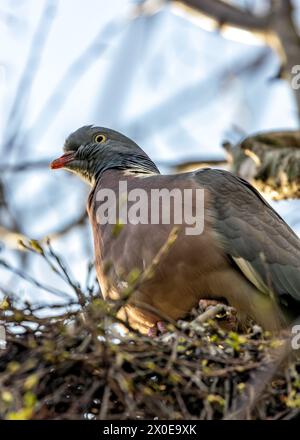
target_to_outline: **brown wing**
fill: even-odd
[[[219,170],[206,169],[195,173],[196,178],[200,185],[208,189],[213,199],[213,205],[212,214],[214,218],[214,226],[225,250],[243,273],[260,291],[270,294],[274,293],[282,304],[291,307],[300,308],[300,239],[285,222],[264,199],[248,182],[225,171]]]

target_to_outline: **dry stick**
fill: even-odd
[[[54,251],[50,243],[50,239],[48,242],[47,242],[50,254],[55,260],[56,261],[64,276],[62,277],[64,281],[68,283],[73,289],[78,298],[79,302],[82,306],[84,305],[86,300],[84,295],[79,285],[71,279],[71,277],[66,267],[61,259]]]
[[[213,319],[220,313],[225,310],[229,310],[229,307],[224,304],[220,303],[206,310],[205,312],[201,314],[191,322],[182,322],[180,326],[181,326],[182,329],[193,328],[200,326],[207,321],[211,319]]]
[[[270,353],[275,353],[275,360],[274,358],[273,365],[268,365],[266,369],[258,372],[254,378],[248,382],[249,387],[249,396],[246,392],[236,403],[236,406],[240,409],[236,410],[232,410],[229,415],[224,418],[227,420],[244,420],[245,418],[249,418],[254,407],[258,400],[261,396],[264,390],[267,385],[271,381],[281,365],[291,352],[291,342],[288,338],[281,347],[275,352],[275,349],[270,350]]]
[[[208,309],[194,320],[193,320],[191,324],[202,324],[208,320],[215,318],[215,317],[225,309],[226,309],[226,305],[222,304],[218,304]]]
[[[170,372],[173,365],[177,357],[177,352],[178,340],[176,336],[172,346],[172,350],[167,363],[166,368],[166,373]]]
[[[183,399],[178,389],[178,387],[175,391],[176,400],[177,400],[179,407],[183,415],[185,420],[189,420],[191,419],[191,415],[187,408]]]
[[[299,417],[300,409],[298,409],[300,408],[292,410],[289,414],[285,415],[287,416],[282,417],[282,420],[290,420],[296,418],[298,415]]]
[[[105,387],[102,399],[102,403],[100,413],[98,418],[100,419],[98,420],[105,420],[107,415],[109,400],[111,392],[110,386],[109,385],[105,385],[107,386]]]

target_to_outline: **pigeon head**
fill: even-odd
[[[159,173],[158,169],[144,151],[133,141],[124,135],[116,131],[106,128],[93,126],[83,126],[68,136],[63,147],[64,153],[62,156],[52,162],[50,166],[53,169],[63,168],[75,173],[90,184],[93,185],[104,172],[109,169],[120,169],[135,173]]]

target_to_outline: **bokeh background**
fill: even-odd
[[[299,128],[299,112],[291,86],[280,74],[280,59],[272,49],[248,32],[226,32],[189,12],[184,12],[175,2],[156,0],[139,1],[127,0],[0,0],[0,15],[0,224],[1,260],[13,267],[17,273],[0,266],[0,290],[3,295],[13,294],[23,301],[50,303],[63,300],[46,290],[42,290],[22,278],[25,273],[42,283],[68,289],[40,258],[19,248],[18,240],[26,237],[42,240],[47,236],[51,237],[53,248],[60,254],[78,281],[84,284],[93,254],[91,232],[85,214],[85,204],[89,189],[74,176],[63,171],[53,172],[48,167],[49,162],[60,155],[65,137],[80,126],[87,124],[106,126],[120,131],[132,138],[145,150],[164,172],[172,172],[175,165],[183,162],[225,159],[225,152],[222,146],[223,141],[237,142],[247,135],[271,129]],[[300,234],[299,202],[271,202],[292,227]],[[270,8],[271,0],[225,1],[261,18]],[[293,1],[293,19],[297,27],[300,19],[300,1]]]

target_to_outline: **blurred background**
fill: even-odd
[[[90,124],[105,126],[118,130],[135,140],[151,156],[162,172],[172,172],[177,165],[193,161],[224,160],[225,154],[222,144],[226,141],[236,143],[246,136],[261,131],[299,128],[299,101],[291,85],[291,66],[300,63],[300,47],[297,34],[300,17],[300,1],[278,0],[190,0],[180,2],[157,0],[136,1],[129,0],[0,0],[0,161],[0,290],[3,295],[13,294],[23,301],[50,303],[64,300],[47,288],[40,290],[32,280],[51,286],[68,289],[43,260],[21,248],[18,242],[26,237],[41,240],[50,236],[54,250],[61,255],[77,280],[84,285],[93,255],[91,232],[84,210],[89,189],[74,176],[64,171],[55,172],[48,169],[49,162],[61,154],[65,137],[80,126]],[[271,202],[295,231],[300,234],[299,201]]]

